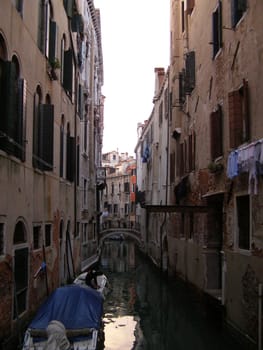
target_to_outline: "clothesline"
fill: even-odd
[[[232,179],[242,173],[247,172],[249,175],[248,192],[251,193],[257,194],[257,190],[258,180],[257,175],[263,175],[263,138],[253,142],[247,145],[241,147],[237,149],[231,151],[228,157],[227,170],[227,176]],[[254,188],[251,187],[254,185]]]

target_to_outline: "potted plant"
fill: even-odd
[[[211,173],[218,173],[222,172],[223,168],[224,170],[223,164],[214,162],[210,162],[208,165],[208,168]]]
[[[59,69],[61,67],[60,62],[58,58],[54,58],[54,60],[50,60],[48,63],[48,72],[50,76],[50,77],[52,80],[56,80],[58,79],[56,71],[56,69]]]

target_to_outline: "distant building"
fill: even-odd
[[[129,227],[135,227],[135,202],[136,180],[136,161],[133,156],[128,156],[128,153],[120,153],[117,151],[113,151],[102,155],[102,164],[106,171],[106,187],[103,191],[101,200],[102,210],[101,222],[102,228]]]

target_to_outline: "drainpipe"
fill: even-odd
[[[262,350],[262,285],[261,282],[258,286],[258,350]]]

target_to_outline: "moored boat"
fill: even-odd
[[[107,294],[109,291],[109,285],[107,277],[101,272],[97,272],[96,270],[96,280],[97,286],[96,291],[97,291],[105,298]],[[77,276],[73,282],[75,284],[80,285],[86,287],[87,285],[86,281],[86,277],[88,272],[84,272]]]
[[[101,293],[89,287],[85,287],[75,284],[57,288],[47,299],[40,308],[27,329],[24,339],[23,350],[95,350],[97,346],[99,329],[100,331],[103,312],[103,303],[104,299]]]

